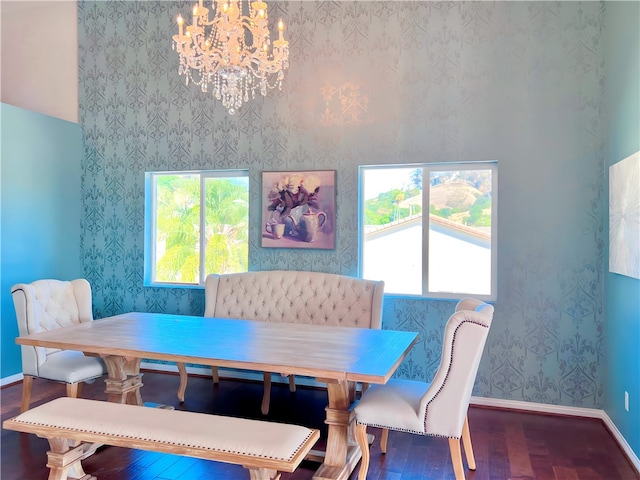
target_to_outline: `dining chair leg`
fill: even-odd
[[[295,377],[294,375],[290,375],[288,376],[289,382],[289,389],[291,393],[295,393],[296,391],[296,386]]]
[[[23,413],[29,409],[33,382],[34,377],[29,375],[24,375],[23,378],[22,396],[21,403],[20,412]]]
[[[180,403],[184,403],[185,396],[188,379],[188,376],[185,363],[179,362],[178,361],[177,366],[179,372],[180,382],[177,394],[178,400],[179,398]]]
[[[461,450],[460,439],[449,438],[450,453],[454,471],[456,480],[465,480],[464,467],[463,467]]]
[[[66,391],[67,397],[76,398],[78,398],[79,394],[80,387],[78,382],[74,383],[67,383],[66,386]]]
[[[380,443],[381,445],[381,449],[382,453],[386,454],[388,441],[389,429],[383,428],[382,431]]]
[[[212,376],[214,385],[218,384],[219,382],[219,371],[217,366],[213,366],[212,369]]]
[[[358,476],[358,480],[366,480],[368,470],[370,461],[370,450],[367,433],[366,432],[366,425],[362,424],[356,424],[355,437],[362,454],[360,470]]]
[[[269,411],[270,402],[271,382],[271,373],[268,372],[264,372],[264,390],[262,403],[261,407],[261,411],[263,415],[267,415]]]
[[[466,416],[465,419],[462,432],[462,438],[463,444],[468,466],[470,470],[476,470],[476,466],[474,454],[471,440],[469,427],[468,422],[468,416]]]

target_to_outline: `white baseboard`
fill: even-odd
[[[635,454],[626,440],[612,420],[606,413],[607,412],[602,411],[602,419],[605,424],[608,428],[635,468],[638,473],[640,473],[640,461],[639,457]]]
[[[0,387],[3,387],[10,384],[20,381],[23,379],[23,375],[24,374],[21,373],[0,379]]]
[[[473,405],[494,407],[525,411],[534,412],[601,419],[619,445],[625,453],[637,472],[640,473],[640,460],[616,426],[615,424],[604,410],[576,407],[562,406],[512,400],[507,400],[478,397],[471,397],[471,404]]]
[[[494,407],[515,410],[519,410],[552,414],[593,418],[602,418],[603,410],[578,407],[573,407],[512,400],[506,400],[472,396],[470,402],[473,405]]]

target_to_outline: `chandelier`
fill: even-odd
[[[284,72],[288,67],[288,42],[283,37],[284,24],[281,19],[278,24],[278,39],[271,43],[268,25],[267,4],[260,0],[245,3],[241,0],[212,0],[211,5],[214,16],[209,21],[209,9],[203,6],[203,0],[199,0],[199,4],[194,6],[192,25],[184,27],[184,20],[180,14],[177,18],[179,33],[173,36],[173,47],[180,56],[179,75],[184,75],[187,86],[191,82],[201,87],[202,92],[207,92],[211,86],[214,95],[232,115],[250,98],[254,98],[257,88],[264,97],[268,88],[272,89],[277,85],[281,89]],[[245,16],[245,6],[248,11]]]

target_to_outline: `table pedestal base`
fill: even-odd
[[[109,402],[137,405],[143,405],[140,389],[143,385],[140,370],[141,359],[129,359],[119,356],[103,356],[108,372],[108,377],[105,381],[106,385],[105,393]]]
[[[347,480],[361,458],[362,454],[360,449],[355,445],[353,446],[349,446],[347,450],[346,463],[341,466],[331,466],[323,463],[313,476],[313,480]]]
[[[361,451],[356,442],[354,434],[355,422],[355,413],[353,409],[355,393],[355,382],[339,381],[317,379],[327,383],[329,404],[326,410],[326,418],[325,422],[328,426],[327,445],[323,463],[313,476],[313,480],[347,480],[361,457]]]
[[[325,380],[327,385],[329,404],[326,410],[326,418],[325,422],[328,426],[327,446],[322,464],[313,477],[314,480],[347,480],[363,454],[355,441],[354,433],[355,423],[355,414],[353,410],[355,392],[354,383],[346,381]],[[140,370],[141,359],[111,355],[103,356],[108,372],[108,377],[105,381],[106,385],[105,391],[110,402],[143,405],[140,390],[143,385]]]

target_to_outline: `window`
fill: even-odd
[[[214,171],[145,173],[145,285],[203,285],[207,274],[244,272],[248,270],[248,232],[249,184],[248,171],[233,170],[229,171]]]
[[[433,298],[458,298],[468,295],[485,300],[496,299],[497,167],[495,162],[398,165],[360,167],[360,274],[362,278],[385,281],[385,293],[423,296]]]

